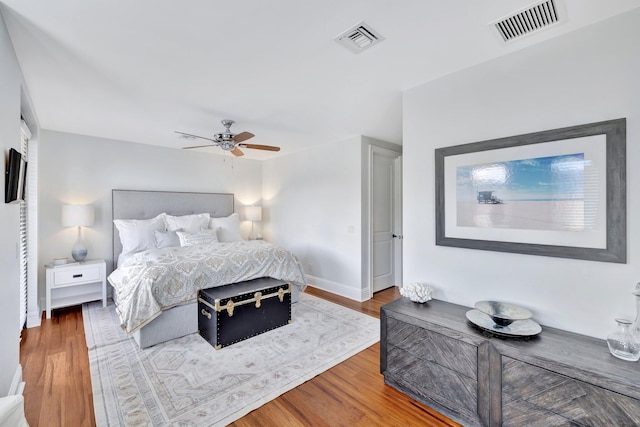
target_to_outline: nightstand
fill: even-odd
[[[102,300],[103,308],[107,306],[106,291],[106,264],[105,260],[92,260],[79,263],[74,263],[69,265],[51,266],[46,266],[46,319],[51,318],[51,309],[80,304],[86,302],[97,300]]]

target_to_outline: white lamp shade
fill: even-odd
[[[95,219],[95,210],[93,206],[89,205],[62,205],[62,224],[64,227],[75,226],[93,226]]]
[[[261,206],[248,206],[244,208],[245,220],[254,222],[259,221],[261,221],[262,217],[262,210]]]

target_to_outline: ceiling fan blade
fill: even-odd
[[[186,133],[178,131],[173,131],[176,133],[183,135],[187,137],[193,138],[197,138],[211,141],[217,143],[219,142],[214,139],[209,138],[191,134]]]
[[[182,147],[182,149],[193,149],[207,147],[214,147],[218,145],[216,144],[209,144],[205,145],[193,146],[186,147]]]
[[[244,148],[255,149],[261,150],[276,151],[274,152],[280,151],[280,147],[264,145],[254,144],[241,144],[240,146]]]
[[[239,157],[239,156],[243,156],[244,154],[240,149],[236,147],[229,151],[232,153],[232,154]]]
[[[234,141],[239,142],[237,143],[242,142],[251,138],[255,136],[255,135],[249,132],[241,132],[233,137]]]

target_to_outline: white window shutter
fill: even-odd
[[[25,325],[27,317],[27,270],[28,264],[27,247],[27,221],[28,215],[26,197],[20,203],[19,228],[19,252],[20,274],[20,292],[19,296],[20,300],[20,322],[19,329],[21,330]],[[28,142],[30,137],[30,133],[23,120],[21,128],[21,139],[20,150],[24,159],[28,162]],[[27,174],[29,174],[29,168],[27,165]]]

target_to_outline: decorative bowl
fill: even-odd
[[[414,282],[400,287],[399,291],[401,295],[408,298],[412,301],[419,303],[424,303],[432,299],[432,289],[429,285],[422,283]]]
[[[491,317],[497,326],[501,327],[505,327],[518,320],[525,320],[532,317],[532,313],[528,310],[522,307],[509,303],[494,301],[480,301],[475,303],[475,308]]]
[[[63,265],[68,263],[68,258],[64,257],[66,258],[54,258],[52,264],[55,265]]]

